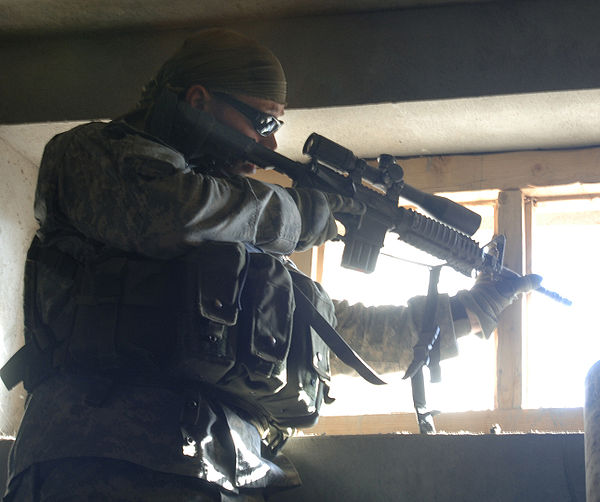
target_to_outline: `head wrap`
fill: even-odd
[[[150,108],[162,90],[166,87],[179,93],[184,91],[194,84],[201,84],[209,90],[235,94],[242,94],[274,101],[285,105],[287,85],[284,72],[280,63],[271,51],[257,42],[234,31],[217,28],[200,31],[184,42],[183,46],[168,60],[162,66],[155,77],[145,86],[138,108]]]

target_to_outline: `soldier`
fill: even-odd
[[[24,381],[28,396],[26,411],[10,457],[10,480],[5,500],[258,501],[270,492],[299,484],[297,472],[277,449],[293,427],[314,423],[328,390],[329,362],[323,341],[310,330],[297,296],[300,289],[315,308],[370,360],[395,363],[406,369],[416,341],[416,321],[424,306],[421,298],[407,306],[372,308],[331,301],[321,287],[297,271],[286,255],[321,244],[336,235],[335,214],[362,214],[361,203],[312,190],[287,189],[248,178],[257,167],[239,158],[217,160],[194,128],[194,113],[200,112],[274,150],[286,99],[286,80],[279,61],[268,49],[238,33],[213,28],[188,39],[147,86],[136,109],[111,123],[89,123],[54,137],[46,146],[37,184],[35,214],[40,227],[28,254],[25,291],[26,345],[5,369],[5,377]],[[441,357],[455,356],[456,337],[475,332],[489,337],[502,310],[520,293],[537,286],[540,278],[530,277],[496,283],[483,281],[451,298],[440,295],[436,317],[441,329]]]

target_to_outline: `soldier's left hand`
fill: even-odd
[[[476,282],[471,290],[471,294],[479,299],[479,305],[486,305],[490,317],[497,318],[502,311],[518,298],[520,294],[533,290],[539,287],[542,281],[542,277],[536,274],[531,274],[522,276],[510,271],[504,271],[499,279],[493,280],[489,275],[483,274],[478,277]]]

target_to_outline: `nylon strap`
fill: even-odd
[[[427,409],[423,371],[423,366],[428,366],[432,383],[441,381],[440,355],[439,326],[435,324],[438,295],[437,287],[442,265],[431,268],[428,291],[422,324],[418,341],[414,348],[414,357],[403,378],[411,378],[411,385],[414,405],[421,434],[430,434],[436,432],[433,417],[440,412]]]
[[[294,283],[294,288],[296,304],[305,312],[308,317],[310,325],[314,328],[318,335],[337,356],[343,362],[357,371],[357,373],[367,381],[375,385],[380,385],[387,384],[376,373],[346,342],[342,337],[318,311],[305,294]]]

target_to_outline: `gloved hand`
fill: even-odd
[[[480,323],[483,334],[488,337],[496,327],[500,313],[517,298],[519,294],[535,289],[541,285],[542,277],[535,274],[522,276],[506,271],[498,281],[492,281],[489,275],[480,275],[471,290],[459,292],[456,297],[463,305],[467,309],[477,317]]]
[[[287,188],[288,192],[294,200],[301,215],[302,225],[300,237],[296,247],[296,251],[302,251],[321,244],[336,237],[338,233],[334,215],[345,214],[360,216],[365,213],[366,207],[363,203],[350,198],[309,188]]]

